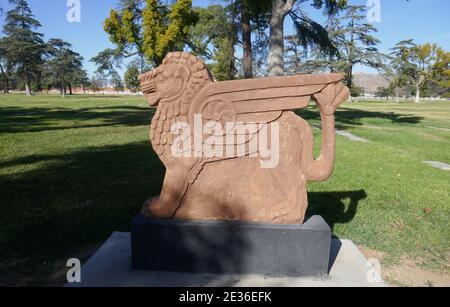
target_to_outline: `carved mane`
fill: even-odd
[[[155,92],[156,88],[156,82],[153,78],[160,72],[168,74],[180,74],[183,78],[183,87],[177,94],[163,103],[159,103],[155,115],[152,120],[151,131],[151,138],[152,144],[156,152],[161,155],[167,152],[166,146],[170,146],[173,141],[173,137],[170,132],[171,128],[177,121],[188,122],[188,114],[191,104],[202,89],[212,82],[211,75],[206,65],[199,59],[191,54],[179,52],[168,53],[162,65],[147,73],[140,76],[141,86],[142,90],[145,95]]]
[[[163,61],[162,65],[155,69],[140,76],[142,90],[145,95],[153,90],[152,77],[158,72],[164,71],[168,65],[177,65],[186,69],[189,73],[188,80],[185,80],[185,85],[183,94],[181,97],[181,103],[190,104],[203,87],[208,83],[213,81],[211,74],[202,60],[190,54],[181,52],[173,52],[168,54]]]

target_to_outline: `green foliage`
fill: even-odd
[[[350,93],[351,97],[360,97],[364,95],[364,89],[360,87],[353,85],[351,88],[351,89]]]
[[[125,88],[124,87],[124,83],[122,79],[118,73],[116,72],[114,72],[111,77],[111,80],[114,90],[118,92],[123,92]]]
[[[147,5],[143,11],[143,41],[144,53],[148,60],[156,65],[160,64],[167,53],[171,51],[182,50],[185,40],[189,33],[189,28],[197,22],[198,18],[192,8],[192,0],[177,0],[169,9],[160,5],[159,1],[155,0],[147,0]]]
[[[72,48],[71,44],[60,39],[50,39],[47,45],[45,63],[43,67],[43,71],[46,84],[60,89],[61,94],[65,94],[66,85],[70,87],[76,83],[82,85],[86,80],[86,74],[82,67],[83,59],[81,55],[71,49]]]
[[[139,91],[140,85],[139,77],[140,73],[138,67],[135,65],[131,65],[127,70],[124,75],[125,87],[131,91],[131,92],[135,93]]]
[[[316,48],[320,50],[320,52],[329,56],[337,55],[338,51],[331,40],[328,32],[323,26],[306,16],[302,14],[298,15],[291,11],[290,15],[292,16],[297,33],[297,38],[300,45],[306,50],[309,48]]]
[[[212,5],[205,8],[199,7],[193,8],[198,17],[198,21],[195,25],[191,27],[189,34],[189,38],[187,42],[193,53],[206,59],[209,60],[213,58],[215,50],[223,38],[229,37],[230,33],[229,29],[229,21],[227,9],[221,5]]]
[[[107,48],[96,56],[91,59],[90,62],[94,62],[97,67],[96,72],[100,74],[104,74],[109,76],[117,72],[116,68],[120,68],[121,64],[121,55],[119,51],[113,49]]]
[[[142,16],[142,10],[143,0],[119,0],[120,8],[117,10],[111,10],[109,16],[104,23],[104,29],[107,34],[109,34],[110,39],[117,47],[119,52],[123,53],[124,56],[128,56],[136,50],[139,54],[143,54],[142,29],[141,30]]]
[[[391,66],[395,74],[397,82],[401,85],[410,85],[415,87],[416,99],[418,103],[421,94],[430,95],[447,95],[450,90],[450,69],[449,67],[450,53],[435,44],[416,45],[412,40],[406,40],[398,43],[392,50],[391,54],[393,58],[391,62]],[[426,91],[423,93],[420,91]]]
[[[213,5],[206,8],[194,8],[199,20],[195,25],[191,27],[188,40],[188,46],[192,49],[193,53],[201,57],[207,61],[212,61],[209,66],[215,79],[220,81],[233,79],[235,74],[234,61],[234,45],[237,39],[236,27],[230,18],[232,6],[224,7],[220,5]]]
[[[384,87],[380,87],[379,89],[378,87],[376,94],[374,94],[378,97],[389,99],[389,97],[393,96],[394,94],[392,87],[387,87],[389,88]]]
[[[108,34],[111,41],[117,46],[117,50],[110,52],[111,50],[103,54],[103,56],[108,55],[116,60],[126,57],[138,55],[141,59],[145,57],[147,61],[153,65],[159,65],[167,53],[171,51],[182,50],[186,39],[189,33],[189,29],[197,20],[197,16],[192,9],[192,0],[179,0],[170,5],[164,4],[159,0],[121,0],[119,9],[110,11],[110,16],[104,21],[104,30]]]
[[[378,69],[386,67],[384,63],[387,59],[387,56],[377,50],[377,45],[381,42],[372,35],[378,30],[371,24],[365,22],[367,16],[364,14],[365,6],[355,6],[349,5],[344,8],[342,14],[331,15],[328,24],[328,28],[331,40],[338,51],[337,57],[322,54],[321,58],[326,60],[331,71],[341,71],[346,73],[347,77],[347,86],[351,89],[353,85],[352,78],[354,65],[360,64],[366,66]]]
[[[234,78],[234,59],[229,56],[234,54],[234,47],[230,38],[223,38],[217,41],[217,48],[214,53],[213,58],[213,62],[210,66],[210,68],[214,78],[218,81],[230,80]]]
[[[11,54],[7,54],[7,47],[6,42],[4,38],[0,38],[0,70],[2,81],[0,84],[1,85],[1,89],[4,93],[8,93],[11,86],[13,76],[14,68],[14,63],[11,58]]]

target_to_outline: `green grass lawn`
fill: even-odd
[[[148,143],[148,127],[154,110],[148,108],[142,97],[88,96],[59,97],[53,96],[39,96],[28,98],[21,96],[0,96],[0,284],[14,284],[28,275],[30,284],[36,284],[52,269],[49,264],[55,259],[60,259],[89,244],[103,241],[114,231],[128,231],[131,220],[139,211],[144,200],[159,193],[165,170]],[[333,228],[335,235],[374,250],[385,252],[388,256],[386,264],[391,266],[403,257],[412,258],[427,268],[450,272],[450,172],[436,169],[422,163],[428,160],[450,163],[450,103],[405,104],[364,102],[360,103],[347,103],[337,114],[338,128],[367,139],[368,143],[354,142],[338,135],[336,169],[332,178],[326,182],[309,184],[310,214],[321,214]],[[321,123],[314,107],[300,112],[304,118],[315,124]]]

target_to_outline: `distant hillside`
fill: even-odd
[[[356,72],[353,76],[354,84],[359,87],[363,88],[365,93],[370,94],[375,94],[377,91],[379,87],[387,87],[389,86],[389,82],[386,76],[379,74],[357,73]]]

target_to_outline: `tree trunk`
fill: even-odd
[[[350,65],[348,69],[347,76],[347,82],[346,86],[351,90],[352,89],[353,81],[353,65]]]
[[[233,80],[235,75],[235,51],[234,47],[235,43],[235,37],[233,36],[229,39],[228,54],[228,78],[229,80]]]
[[[4,92],[5,94],[9,94],[10,85],[9,84],[9,78],[10,77],[6,76],[5,81],[5,87]]]
[[[398,105],[399,101],[399,89],[400,88],[396,87],[396,102]]]
[[[31,89],[29,83],[30,82],[26,82],[25,84],[25,88],[26,96],[32,96]]]
[[[252,47],[251,32],[250,16],[248,4],[247,0],[242,1],[241,24],[242,37],[243,47],[243,58],[244,78],[247,79],[253,78],[253,68]]]
[[[284,61],[283,57],[284,47],[284,21],[287,14],[291,11],[296,0],[272,0],[272,16],[270,22],[269,55],[269,76],[284,76]]]
[[[418,82],[416,84],[416,92],[415,103],[419,103],[420,101],[420,86]]]
[[[4,93],[7,94],[9,93],[9,78],[5,71],[4,70],[2,65],[0,65],[0,69],[2,76],[4,80]]]
[[[28,72],[25,68],[25,86],[26,96],[32,96],[30,80],[29,79]]]
[[[69,95],[73,95],[72,87],[70,83],[69,83],[68,87],[69,85]]]

